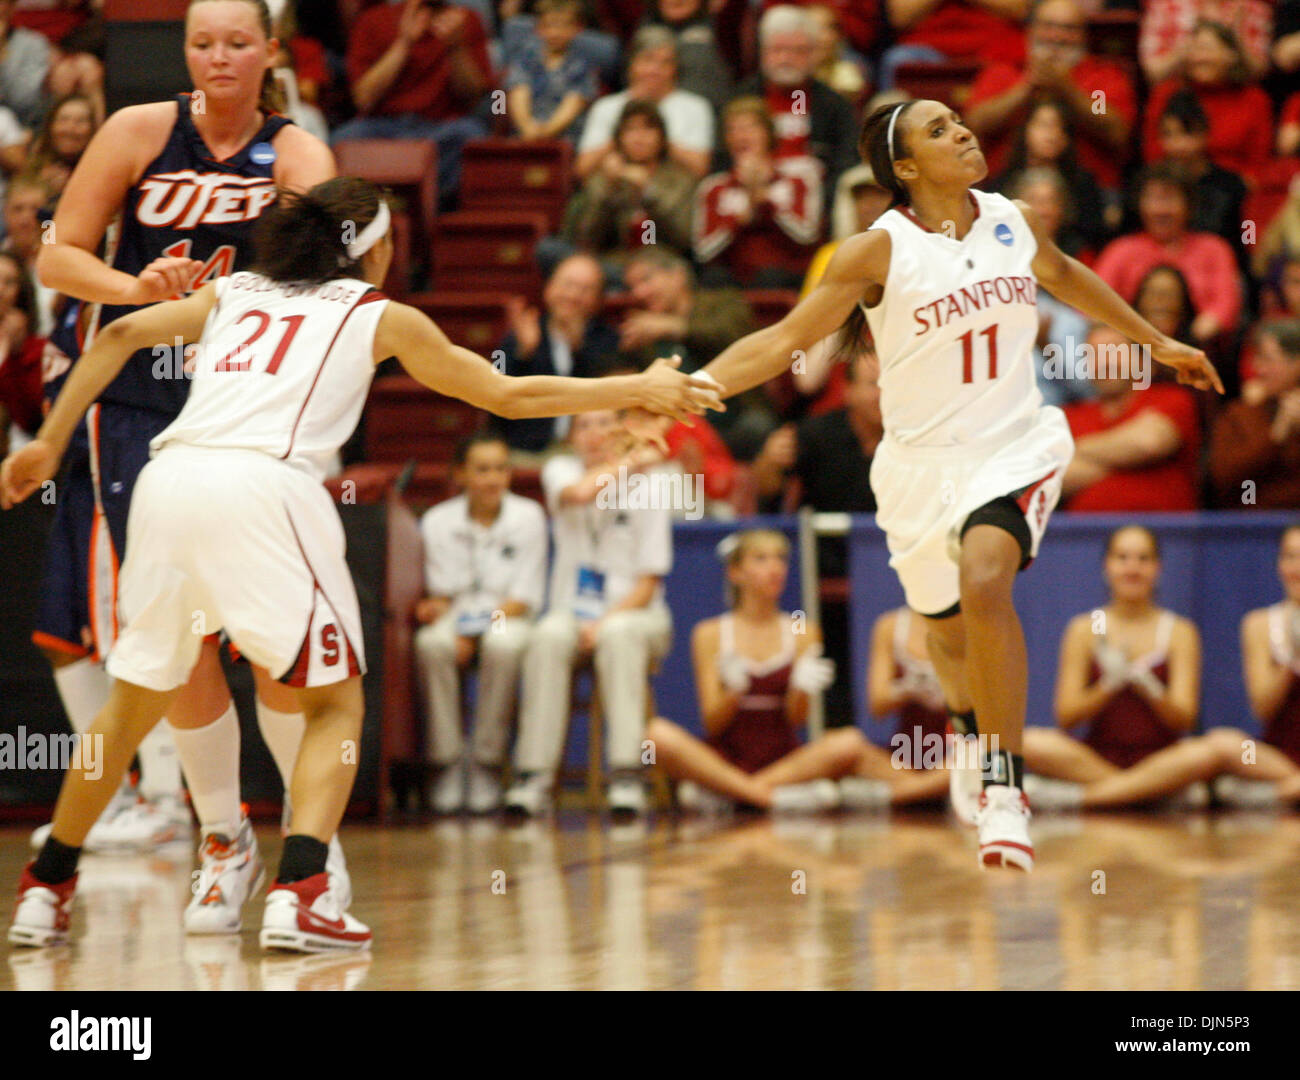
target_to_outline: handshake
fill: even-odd
[[[1102,674],[1098,684],[1108,690],[1118,690],[1129,684],[1151,698],[1162,698],[1167,689],[1147,666],[1131,662],[1124,652],[1103,640],[1096,646],[1094,654]]]

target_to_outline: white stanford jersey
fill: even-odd
[[[977,217],[963,240],[929,230],[905,207],[890,209],[871,226],[889,233],[892,245],[888,276],[881,302],[873,308],[863,306],[881,363],[881,403],[885,433],[901,446],[952,446],[991,439],[1023,422],[1042,405],[1033,370],[1033,347],[1037,338],[1036,281],[1030,267],[1038,247],[1026,220],[1013,203],[1001,195],[971,191]]]
[[[363,407],[374,370],[373,337],[388,298],[362,280],[344,277],[319,285],[277,282],[256,273],[242,272],[216,281],[216,299],[205,325],[193,367],[190,393],[178,417],[150,443],[154,453],[173,443],[207,448],[257,450],[323,479],[329,461],[354,430]]]

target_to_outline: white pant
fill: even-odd
[[[500,766],[504,759],[522,659],[533,626],[529,619],[507,618],[489,628],[478,639],[478,695],[473,737],[473,760],[484,766]],[[464,754],[463,723],[461,705],[460,671],[456,665],[456,614],[451,610],[436,621],[419,629],[415,638],[421,687],[426,711],[426,754],[433,763],[446,766],[459,760]]]
[[[667,654],[671,641],[671,616],[664,605],[614,613],[602,621],[595,648],[594,662],[605,725],[608,766],[612,769],[639,768],[646,720],[647,682],[651,663]],[[550,613],[535,625],[524,659],[519,731],[514,760],[519,771],[553,773],[559,768],[570,714],[572,676],[580,624],[572,613],[560,611]]]

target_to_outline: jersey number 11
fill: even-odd
[[[962,346],[962,383],[967,384],[973,382],[974,351],[973,338],[975,331],[969,330],[959,336]],[[978,332],[980,336],[987,339],[988,366],[988,376],[990,380],[997,378],[997,323]]]

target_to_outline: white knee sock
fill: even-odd
[[[182,797],[181,766],[176,743],[172,736],[173,729],[168,723],[158,723],[139,745],[137,752],[140,764],[140,778],[139,789],[146,799],[154,799],[163,796]]]
[[[108,700],[110,681],[103,666],[89,658],[83,658],[72,663],[53,669],[53,677],[64,708],[74,732],[80,734],[88,730]]]
[[[215,829],[221,831],[237,829],[241,818],[239,778],[240,729],[233,701],[218,719],[202,728],[192,729],[171,729],[189,787],[191,801],[203,830]]]
[[[285,713],[272,709],[259,698],[256,702],[256,711],[260,731],[280,773],[287,798],[290,789],[293,772],[305,731],[305,718],[301,712]]]

